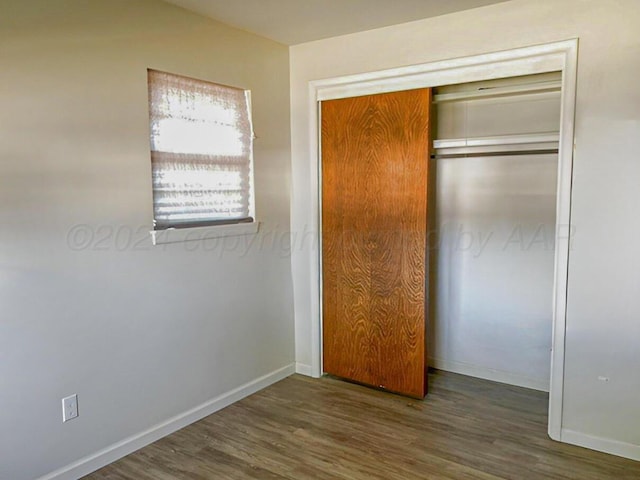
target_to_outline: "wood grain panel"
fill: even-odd
[[[328,101],[322,102],[322,151],[323,343],[325,372],[358,382],[417,397],[426,395],[425,299],[428,165],[429,161],[429,112],[431,97],[430,88]]]

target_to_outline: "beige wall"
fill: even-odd
[[[0,479],[30,480],[66,465],[275,370],[291,364],[294,356],[290,262],[286,247],[290,203],[289,77],[287,48],[155,0],[1,0],[0,5],[0,426]],[[229,240],[223,245],[191,243],[152,247],[149,236],[152,214],[146,75],[147,67],[251,89],[257,140],[255,148],[257,215],[263,226],[260,236]],[[78,393],[80,417],[64,425],[61,420],[61,397]],[[85,225],[97,236],[83,248],[81,237],[69,237],[74,225]]]
[[[635,211],[640,203],[640,134],[640,62],[640,3],[636,0],[514,0],[506,3],[381,29],[294,46],[291,50],[293,203],[292,228],[295,236],[308,230],[308,220],[314,213],[309,188],[316,173],[309,168],[308,81],[478,54],[575,38],[579,39],[578,79],[572,207],[572,221],[577,230],[570,256],[563,428],[565,438],[640,459],[640,356],[637,349],[640,336],[640,257],[636,240],[640,234],[640,218]],[[311,297],[309,279],[313,250],[310,242],[303,248],[294,250],[293,259],[296,330],[296,359],[299,371],[310,371],[312,349],[311,314],[318,302]],[[597,379],[606,376],[608,383]]]

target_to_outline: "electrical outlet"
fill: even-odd
[[[63,415],[63,422],[66,422],[77,417],[78,417],[78,403],[77,394],[75,394],[62,399]]]

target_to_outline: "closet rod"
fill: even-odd
[[[432,154],[430,158],[433,159],[466,158],[485,157],[512,156],[528,155],[559,154],[559,149],[545,149],[543,150],[532,150],[510,151],[483,152],[473,153]]]

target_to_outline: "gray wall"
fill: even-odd
[[[31,480],[141,431],[292,362],[294,354],[290,260],[286,249],[288,237],[290,165],[288,48],[217,23],[156,0],[3,0],[0,9],[0,380],[0,479]],[[148,128],[146,71],[148,67],[251,89],[257,140],[255,147],[257,218],[264,223],[261,235],[217,244],[187,243],[151,247],[152,206]],[[78,393],[80,417],[63,425],[61,418],[61,397]],[[85,225],[92,238],[70,235],[75,225]]]
[[[640,2],[636,0],[514,0],[487,7],[360,33],[294,46],[291,51],[293,189],[292,204],[293,235],[304,231],[313,200],[306,195],[315,173],[309,166],[308,81],[479,54],[575,38],[579,38],[578,74],[572,204],[572,221],[576,229],[569,261],[569,274],[563,421],[563,430],[599,448],[608,447],[640,459],[640,358],[638,347],[640,335],[640,252],[637,246],[640,229],[638,180],[640,176],[640,92],[638,87],[640,48]],[[312,246],[294,251],[292,261],[295,287],[296,357],[301,371],[310,368],[312,351],[311,309],[314,304],[308,279],[311,266]],[[603,382],[597,377],[607,377],[611,381]]]

